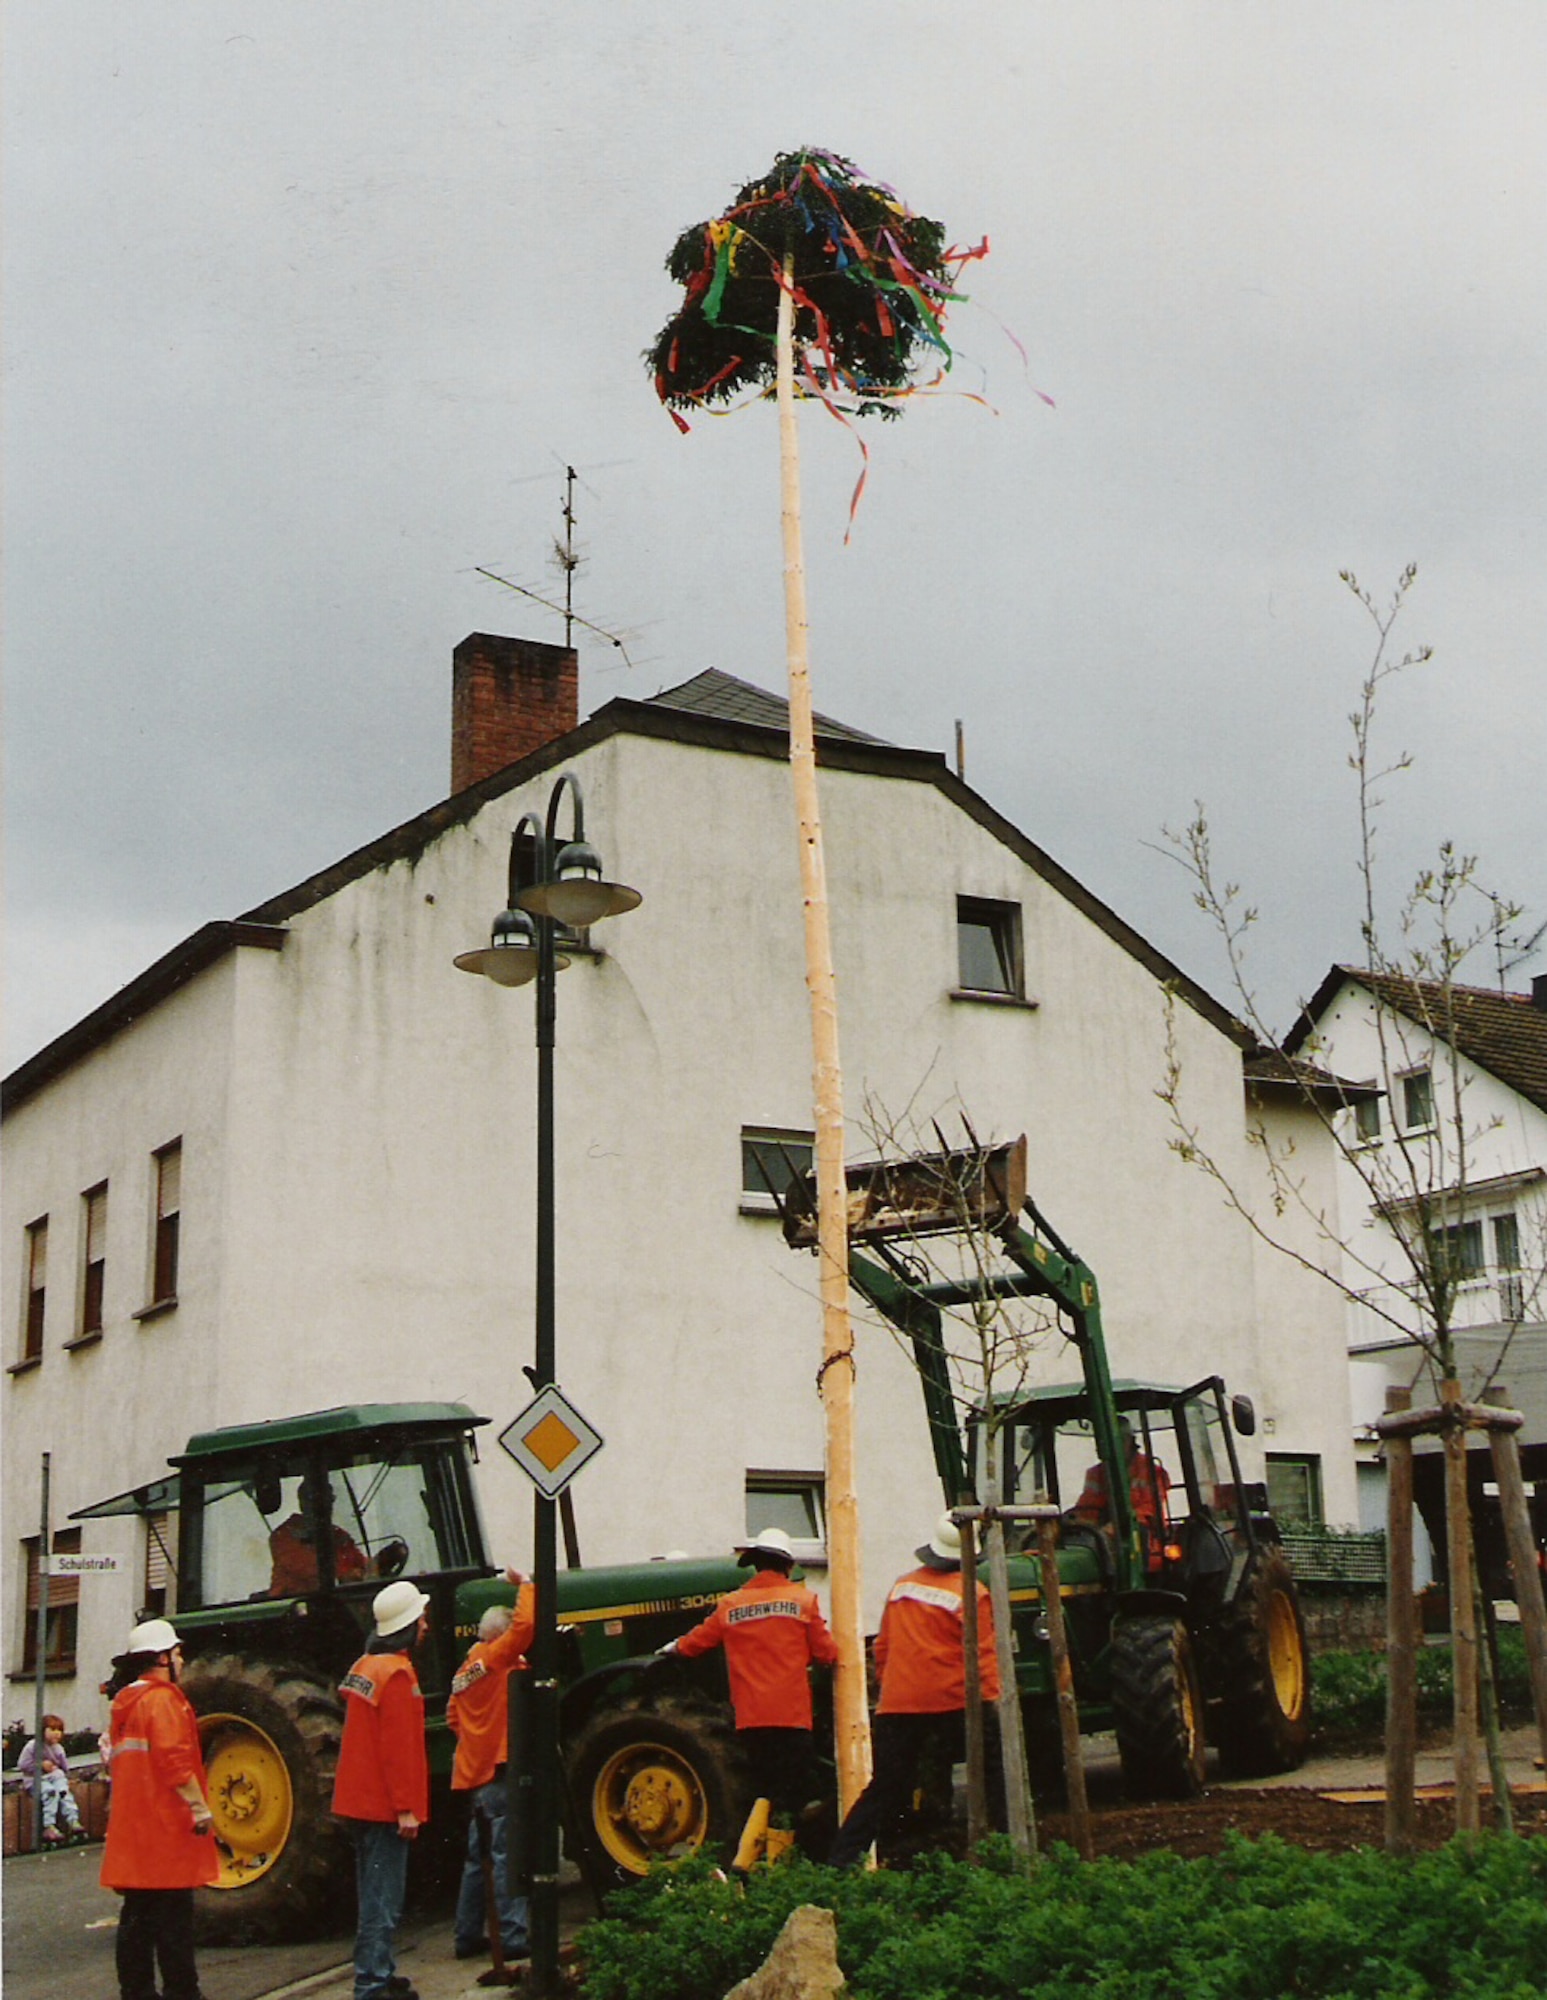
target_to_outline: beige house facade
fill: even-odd
[[[456,791],[421,816],[235,921],[210,924],[5,1080],[3,1240],[9,1264],[4,1648],[13,1677],[31,1665],[28,1578],[36,1563],[40,1453],[50,1453],[53,1518],[155,1477],[195,1430],[366,1400],[463,1399],[502,1427],[527,1401],[533,1303],[535,1057],[532,997],[453,970],[503,905],[511,830],[571,772],[608,874],[642,892],[639,910],[598,927],[557,982],[557,1377],[606,1442],[573,1489],[582,1555],[597,1562],[727,1548],[759,1507],[806,1508],[814,1578],[822,1579],[820,1325],[812,1262],[786,1249],[758,1168],[810,1130],[810,1048],[783,702],[730,676],[709,673],[649,701],[614,700],[584,723],[573,714],[574,655],[479,634],[458,649]],[[1160,1086],[1170,1036],[1214,1150],[1247,1184],[1255,1170],[1249,1122],[1299,1119],[1293,1095],[1248,1085],[1249,1039],[1223,1010],[935,756],[883,744],[829,722],[818,735],[851,1158],[870,1152],[877,1122],[1026,1136],[1035,1198],[1100,1278],[1114,1373],[1185,1384],[1217,1371],[1256,1400],[1261,1428],[1243,1447],[1253,1477],[1268,1449],[1316,1461],[1328,1520],[1353,1520],[1356,1506],[1342,1308],[1334,1295],[1261,1248],[1208,1181],[1177,1160]],[[861,1320],[856,1404],[868,1618],[941,1506],[913,1369],[882,1328]],[[70,1719],[85,1718],[133,1611],[176,1595],[139,1522],[90,1522],[83,1547],[122,1560],[57,1609],[47,1645]],[[487,1431],[478,1480],[495,1555],[525,1557],[531,1491]],[[1072,1357],[1055,1333],[1033,1357],[1034,1379],[1067,1380]],[[1307,1125],[1310,1171],[1335,1172]]]

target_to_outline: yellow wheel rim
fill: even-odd
[[[1305,1661],[1293,1605],[1286,1592],[1273,1591],[1266,1606],[1266,1626],[1268,1646],[1268,1663],[1275,1695],[1281,1713],[1292,1720],[1298,1720],[1303,1712],[1305,1700]]]
[[[229,1714],[206,1714],[198,1719],[220,1867],[215,1889],[240,1889],[268,1871],[278,1860],[290,1836],[294,1815],[293,1792],[285,1760],[270,1736],[245,1718]]]
[[[598,1773],[592,1791],[592,1817],[596,1832],[610,1857],[628,1872],[643,1875],[655,1860],[699,1851],[708,1833],[709,1805],[702,1785],[691,1763],[666,1746],[642,1741],[622,1748],[607,1760]]]

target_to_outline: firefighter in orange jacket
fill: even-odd
[[[877,1838],[897,1825],[909,1806],[920,1756],[932,1738],[944,1735],[954,1763],[965,1756],[964,1716],[966,1693],[959,1530],[948,1515],[942,1515],[929,1542],[916,1551],[921,1567],[900,1578],[891,1589],[873,1650],[880,1677],[880,1697],[873,1723],[874,1777],[841,1826],[829,1860],[835,1866],[853,1866]],[[1000,1686],[989,1593],[982,1583],[977,1586],[979,1622],[979,1683],[984,1702],[997,1702]]]
[[[156,1962],[166,2000],[200,2000],[193,1939],[193,1890],[215,1880],[219,1872],[194,1709],[178,1686],[183,1652],[174,1629],[166,1620],[156,1619],[139,1623],[130,1633],[125,1656],[114,1665],[134,1676],[113,1699],[109,1729],[112,1799],[100,1880],[124,1896],[116,1940],[116,1964],[121,2000],[156,2000]]]
[[[755,1796],[767,1799],[774,1810],[796,1815],[814,1796],[812,1777],[812,1701],[808,1666],[836,1664],[838,1651],[813,1591],[790,1579],[795,1555],[787,1533],[771,1526],[737,1547],[738,1562],[756,1569],[750,1581],[721,1600],[708,1618],[661,1650],[663,1654],[691,1658],[723,1645],[739,1743],[746,1753]]]
[[[375,1632],[366,1652],[341,1680],[345,1717],[333,1797],[333,1813],[349,1823],[356,1847],[358,1918],[354,1960],[354,2000],[417,2000],[413,1987],[396,1975],[391,1943],[404,1905],[409,1845],[428,1818],[428,1772],[422,1697],[410,1654],[427,1629],[428,1596],[406,1579],[379,1590],[372,1603]]]
[[[525,1668],[524,1656],[536,1629],[534,1588],[519,1571],[507,1567],[506,1578],[518,1591],[515,1607],[492,1605],[480,1619],[479,1636],[454,1678],[446,1717],[457,1739],[451,1782],[453,1791],[467,1796],[469,1809],[466,1857],[455,1913],[454,1950],[460,1960],[488,1953],[486,1900],[483,1881],[481,1824],[487,1826],[503,1952],[509,1958],[527,1955],[527,1900],[507,1879],[507,1832],[508,1686],[510,1673]]]

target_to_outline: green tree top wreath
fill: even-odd
[[[686,289],[683,301],[645,355],[661,399],[683,430],[681,410],[729,402],[743,391],[769,392],[775,376],[777,304],[787,258],[791,262],[797,370],[803,389],[830,404],[840,394],[853,414],[896,416],[895,399],[914,391],[919,363],[932,352],[943,372],[952,358],[941,327],[960,267],[988,248],[948,249],[942,224],[910,211],[889,187],[864,179],[852,163],[826,150],[809,149],[780,155],[767,173],[743,187],[726,213],[683,231],[667,259],[667,271]]]

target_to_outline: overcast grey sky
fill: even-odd
[[[1409,560],[1420,570],[1402,637],[1437,657],[1391,690],[1384,739],[1417,763],[1391,791],[1385,849],[1393,889],[1443,835],[1481,854],[1486,878],[1546,915],[1547,791],[1539,652],[1547,629],[1547,8],[1523,4],[974,0],[781,5],[494,0],[9,0],[5,73],[7,1068],[209,918],[233,916],[445,795],[451,648],[475,628],[561,638],[557,620],[477,576],[483,564],[544,590],[566,459],[582,470],[580,611],[626,637],[634,665],[582,637],[582,711],[717,667],[779,690],[783,673],[775,424],[765,409],[675,433],[638,358],[678,298],[661,265],[678,230],[716,211],[779,150],[810,143],[844,152],[962,240],[992,239],[952,325],[962,390],[870,430],[872,474],[851,547],[842,544],[855,447],[819,410],[803,424],[814,677],[819,707],[892,740],[947,750],[962,718],[969,781],[1181,964],[1229,999],[1212,941],[1156,841],[1204,798],[1226,863],[1261,907],[1257,973],[1275,1016],[1358,943],[1347,725],[1371,636],[1336,573],[1349,566],[1381,597]]]

